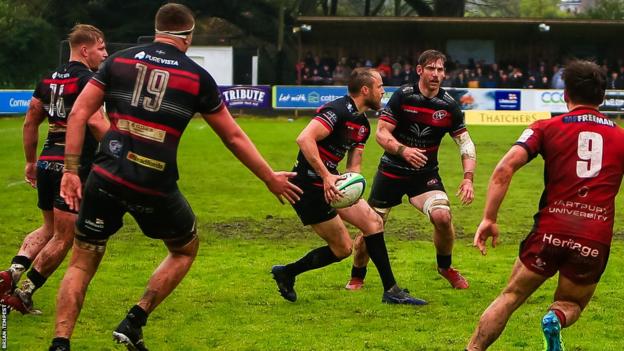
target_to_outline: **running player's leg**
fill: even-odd
[[[512,314],[548,277],[536,273],[526,268],[521,261],[517,258],[510,279],[506,287],[502,292],[490,305],[484,312],[481,317],[479,323],[472,336],[466,350],[485,350],[498,338],[504,329],[508,320]]]
[[[438,267],[438,271],[444,278],[448,280],[452,287],[458,289],[465,289],[469,286],[467,281],[457,270],[452,267],[452,253],[454,242],[455,234],[453,226],[449,199],[441,186],[441,189],[428,191],[415,196],[410,197],[410,203],[420,211],[427,215],[434,228],[433,235],[433,240],[436,251],[436,259]],[[440,185],[439,178],[431,178],[437,180]]]
[[[345,288],[349,290],[358,290],[362,288],[367,271],[367,267],[369,260],[369,256],[363,234],[359,232],[354,239],[353,254],[353,263],[351,273],[351,277]],[[391,208],[374,208],[372,209],[382,218],[384,226],[386,222]]]
[[[380,275],[384,288],[383,302],[421,305],[426,303],[425,301],[413,298],[397,286],[395,278],[392,271],[384,238],[384,223],[381,217],[363,199],[352,206],[338,210],[339,216],[362,231],[368,254],[375,265]]]

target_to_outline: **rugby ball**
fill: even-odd
[[[342,194],[343,196],[340,198],[331,202],[330,205],[335,208],[343,208],[351,206],[359,200],[364,193],[366,185],[365,178],[361,174],[353,172],[348,172],[341,175],[342,178],[336,182],[336,186]]]

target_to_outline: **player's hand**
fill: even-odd
[[[36,188],[37,184],[36,169],[36,163],[32,162],[27,162],[25,166],[25,180],[29,185],[30,183],[31,187]]]
[[[405,147],[401,154],[401,155],[412,167],[417,168],[422,168],[426,164],[428,159],[425,155],[423,150],[417,148]]]
[[[474,198],[474,194],[473,183],[470,179],[464,179],[460,184],[460,185],[456,194],[460,199],[462,204],[463,205],[467,205],[471,204]]]
[[[327,203],[331,203],[331,202],[340,198],[343,196],[339,189],[336,186],[336,182],[341,179],[345,179],[339,175],[330,174],[323,178],[324,197]]]
[[[287,201],[293,204],[300,199],[300,196],[303,192],[299,187],[289,181],[289,179],[294,177],[298,174],[295,172],[287,172],[281,171],[279,172],[273,172],[273,175],[270,180],[266,182],[268,189],[276,196],[280,203],[284,204],[282,197],[286,198]]]
[[[493,248],[498,245],[499,231],[496,222],[488,219],[484,218],[479,225],[475,234],[473,242],[473,246],[476,246],[480,251],[482,255],[487,255],[486,244],[488,237],[492,237],[492,246]]]
[[[80,205],[80,201],[82,197],[82,190],[80,178],[77,174],[69,172],[64,172],[61,181],[60,195],[65,201],[71,210],[78,211]]]

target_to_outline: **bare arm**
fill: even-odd
[[[287,180],[297,174],[290,172],[274,172],[262,156],[249,138],[234,120],[227,108],[224,108],[215,113],[202,115],[204,119],[219,136],[227,148],[249,169],[260,179],[264,182],[271,192],[275,194],[282,203],[281,195],[289,201],[293,203],[299,199],[298,195],[302,191]]]
[[[325,198],[328,203],[342,196],[335,185],[335,183],[340,177],[330,173],[321,158],[319,152],[317,145],[317,142],[327,137],[330,133],[330,131],[318,121],[313,119],[299,135],[296,140],[297,143],[301,151],[308,162],[315,171],[323,180]]]
[[[348,151],[347,160],[346,170],[349,172],[353,172],[360,173],[361,169],[361,165],[363,157],[363,152],[365,151],[361,148],[354,148]]]
[[[527,163],[529,159],[527,151],[522,146],[514,145],[500,161],[493,172],[489,181],[483,218],[475,234],[473,244],[478,247],[482,254],[486,255],[486,242],[488,237],[492,236],[492,246],[495,247],[498,241],[499,232],[496,224],[498,212],[509,187],[512,178],[515,172]]]
[[[98,142],[101,141],[105,134],[108,130],[110,126],[110,122],[106,116],[102,108],[100,108],[89,118],[87,124],[90,130]]]
[[[388,153],[400,156],[406,160],[410,165],[416,168],[422,167],[427,163],[427,158],[424,154],[424,151],[416,148],[408,147],[398,142],[392,134],[396,126],[383,120],[379,120],[376,135],[376,140],[381,147]]]
[[[475,167],[476,169],[476,149],[467,131],[466,131],[452,138],[459,147],[464,175],[459,187],[456,195],[460,197],[462,204],[467,205],[473,202],[474,196],[473,182]]]
[[[25,179],[32,187],[36,187],[36,156],[38,141],[38,129],[41,123],[45,120],[46,116],[43,107],[43,103],[39,99],[32,97],[25,119],[23,127],[23,144],[26,162],[25,171]]]
[[[71,112],[68,118],[65,151],[65,165],[64,174],[61,183],[61,195],[72,210],[78,210],[82,194],[81,183],[77,173],[78,171],[80,156],[84,141],[85,131],[85,127],[89,118],[99,109],[102,104],[104,96],[104,91],[92,84],[87,84],[78,97],[72,108]]]

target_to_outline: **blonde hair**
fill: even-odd
[[[92,44],[98,42],[98,40],[104,40],[104,35],[102,31],[96,27],[91,25],[83,24],[78,24],[74,26],[69,34],[68,39],[70,47],[74,48],[80,45],[85,44]]]

